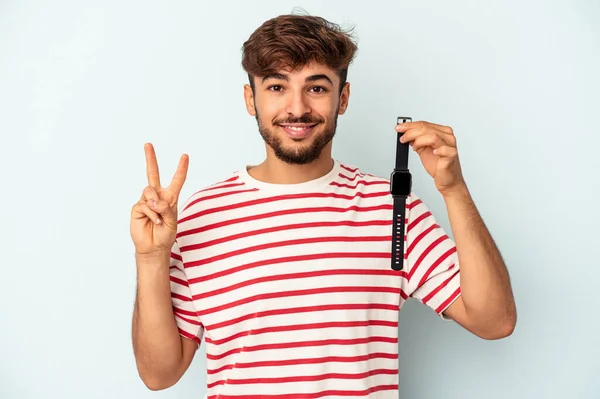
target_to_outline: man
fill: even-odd
[[[395,399],[398,393],[398,311],[409,296],[431,307],[444,319],[452,320],[483,339],[496,339],[508,336],[514,330],[516,315],[508,274],[498,251],[478,213],[463,179],[452,128],[424,121],[398,125],[403,141],[411,144],[444,199],[456,244],[449,238],[417,195],[411,192],[406,205],[406,237],[403,270],[397,271],[390,268],[392,209],[389,181],[332,158],[331,152],[337,117],[345,113],[351,92],[346,73],[357,48],[347,32],[319,17],[287,15],[267,21],[244,43],[243,65],[250,79],[244,89],[247,111],[255,117],[266,146],[266,159],[260,165],[243,167],[229,178],[193,194],[178,211],[178,197],[187,175],[188,157],[183,155],[170,186],[162,187],[153,145],[145,144],[148,184],[131,215],[131,233],[136,249],[138,284],[133,323],[133,341],[139,374],[150,390],[164,389],[176,383],[186,371],[203,337],[206,343],[208,398],[300,397],[305,398],[359,396]]]

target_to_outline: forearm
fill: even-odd
[[[482,329],[512,329],[516,320],[516,311],[509,276],[503,260],[469,193],[468,188],[464,186],[453,194],[444,196],[445,201],[454,238],[456,244],[460,267],[460,281],[462,298],[466,312],[472,322]]]
[[[165,384],[169,385],[178,379],[179,369],[182,362],[182,344],[173,313],[171,298],[169,268],[170,254],[166,253],[159,258],[145,259],[136,257],[137,269],[137,285],[136,298],[133,319],[133,341],[134,351],[139,372],[142,379],[147,385],[161,386]]]

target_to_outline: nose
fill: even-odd
[[[311,109],[307,100],[307,99],[302,91],[291,94],[290,96],[289,103],[288,101],[286,112],[294,116],[295,117],[299,118],[306,114],[311,112]]]

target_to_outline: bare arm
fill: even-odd
[[[502,258],[471,197],[466,186],[444,197],[454,238],[456,243],[461,273],[460,280],[462,296],[446,310],[445,315],[453,319],[464,327],[482,338],[491,339],[503,338],[511,334],[516,324],[516,309],[508,273]]]
[[[198,346],[194,341],[181,337],[178,331],[172,307],[170,286],[169,269],[170,252],[157,258],[137,256],[137,288],[133,319],[133,344],[137,367],[141,378],[148,388],[154,390],[165,389],[175,384],[182,376],[190,365]]]
[[[148,142],[144,147],[145,151],[148,185],[144,190],[140,199],[132,208],[130,230],[136,250],[137,282],[136,298],[132,323],[132,337],[135,357],[139,375],[148,388],[154,390],[165,389],[175,384],[187,370],[194,356],[197,347],[196,343],[180,335],[175,318],[171,296],[170,276],[171,250],[176,242],[178,197],[186,177],[188,166],[188,156],[183,154],[171,184],[167,187],[161,186],[156,154],[152,145]]]
[[[403,133],[400,139],[401,143],[410,143],[414,151],[418,154],[425,169],[434,180],[437,189],[444,197],[455,242],[461,271],[460,276],[461,296],[443,313],[468,330],[483,338],[490,339],[502,338],[511,334],[516,324],[516,310],[508,273],[501,256],[470,195],[462,174],[454,132],[452,127],[420,121],[403,123],[396,126],[396,131]]]

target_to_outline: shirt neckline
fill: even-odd
[[[291,193],[319,191],[328,186],[338,176],[341,171],[341,164],[337,159],[333,159],[333,165],[330,171],[324,175],[315,179],[300,183],[286,184],[270,183],[259,180],[256,179],[249,174],[248,169],[252,167],[252,165],[244,165],[239,172],[239,177],[243,183],[250,187],[272,192]]]

